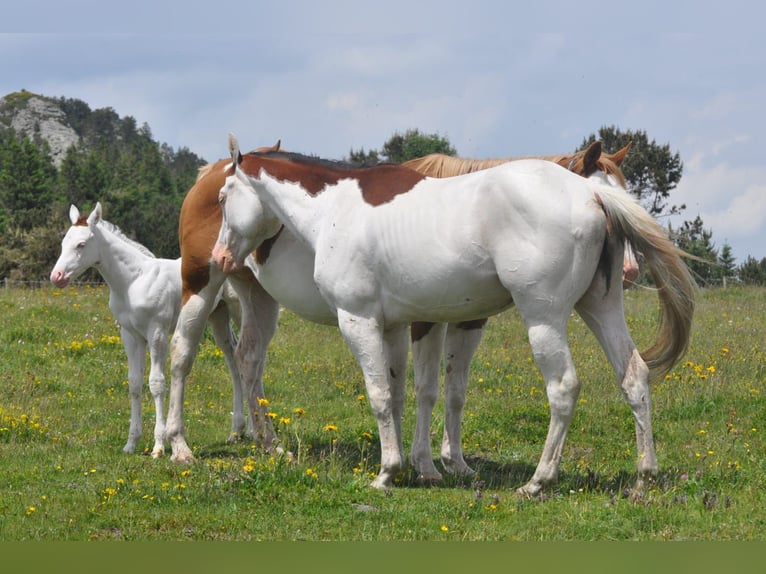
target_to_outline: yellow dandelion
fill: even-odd
[[[326,424],[323,428],[323,431],[328,432],[334,432],[338,430],[338,428],[335,424],[329,423],[330,424]]]
[[[265,406],[269,405],[269,403],[268,399],[264,398],[258,398],[258,402],[259,406]]]
[[[284,425],[288,425],[291,423],[291,419],[288,417],[281,416],[279,420],[279,423]]]
[[[447,525],[443,524],[440,526],[440,530],[443,532],[447,532],[449,531],[449,527]]]
[[[180,476],[182,477],[186,477],[190,475],[191,475],[192,471],[190,469],[186,469],[182,471],[181,470]]]
[[[26,511],[26,515],[29,516],[36,512],[37,508],[35,506],[31,505],[27,507]]]
[[[301,417],[305,415],[305,411],[303,408],[297,407],[293,409],[293,413],[297,416]]]

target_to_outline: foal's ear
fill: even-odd
[[[87,220],[89,226],[96,225],[101,221],[102,217],[102,208],[100,202],[97,202],[93,210],[89,216]]]
[[[242,161],[242,157],[239,146],[238,141],[236,137],[233,133],[229,133],[228,141],[231,158],[235,166],[239,165]]]
[[[70,204],[69,215],[70,221],[72,225],[76,225],[79,220],[80,216],[80,213],[78,208],[73,204],[71,206]]]
[[[583,159],[583,170],[581,175],[587,178],[598,170],[598,164],[602,151],[602,145],[600,140],[595,140],[586,150]]]

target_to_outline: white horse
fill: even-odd
[[[164,413],[165,371],[169,333],[175,327],[180,306],[181,292],[180,259],[171,260],[156,257],[142,245],[128,238],[114,225],[103,219],[101,203],[97,203],[90,215],[82,218],[77,206],[71,205],[69,214],[72,225],[62,240],[61,253],[50,275],[51,283],[62,289],[92,266],[98,270],[110,289],[109,307],[121,330],[121,338],[128,360],[128,377],[131,406],[130,427],[124,452],[133,453],[142,434],[141,413],[141,397],[148,344],[150,355],[149,386],[155,406],[154,444],[151,455],[158,458],[163,452],[166,426]],[[236,340],[230,326],[230,306],[238,320],[238,303],[233,293],[225,287],[220,295],[226,303],[218,305],[209,318],[216,343],[222,350],[233,381],[232,440],[244,431],[246,422],[243,412],[243,399],[238,367],[234,359]]]
[[[401,373],[406,363],[406,325],[412,321],[454,322],[486,317],[515,305],[525,323],[535,359],[545,379],[551,418],[543,453],[532,478],[518,491],[531,496],[555,480],[579,388],[567,341],[567,320],[575,308],[602,345],[635,418],[638,459],[638,487],[658,470],[651,428],[649,374],[667,372],[688,347],[694,304],[694,283],[679,251],[652,217],[623,189],[605,180],[600,171],[587,180],[544,160],[523,160],[469,175],[443,179],[427,178],[401,167],[383,166],[358,170],[292,154],[241,154],[233,136],[230,141],[234,171],[220,193],[225,219],[219,235],[223,252],[233,252],[235,260],[241,259],[231,228],[250,229],[248,236],[270,237],[283,225],[313,253],[314,280],[363,371],[368,396],[378,423],[382,452],[380,473],[372,485],[387,488],[404,463],[401,429],[403,389]],[[622,265],[625,241],[643,253],[657,288],[663,315],[656,342],[641,356],[629,334],[623,313]],[[259,200],[258,210],[247,213],[228,203],[242,182],[250,185]]]

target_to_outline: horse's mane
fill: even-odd
[[[576,173],[587,176],[592,174],[584,172],[593,168],[585,167],[587,149],[570,154],[565,154],[541,156],[523,156],[515,157],[482,159],[462,158],[436,153],[406,161],[402,165],[429,176],[443,178],[479,171],[500,165],[505,163],[522,159],[541,159],[556,163]],[[598,158],[594,167],[599,170],[616,177],[622,186],[626,188],[626,180],[619,166],[612,157],[618,154],[611,155],[602,153]]]
[[[443,154],[436,153],[403,162],[403,166],[420,172],[432,177],[444,178],[483,170],[516,160],[533,158],[551,161],[564,165],[572,156],[561,155],[549,156],[532,156],[501,158],[480,159],[455,157]]]
[[[108,221],[101,219],[99,223],[103,228],[126,243],[132,246],[145,255],[152,258],[157,258],[148,248],[136,241],[130,238],[116,225]]]

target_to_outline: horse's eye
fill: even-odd
[[[76,247],[79,251],[80,250],[84,249],[86,242],[84,241],[80,242],[79,242]]]
[[[223,206],[225,202],[225,194],[223,193],[219,193],[219,199],[218,197],[219,205]]]

